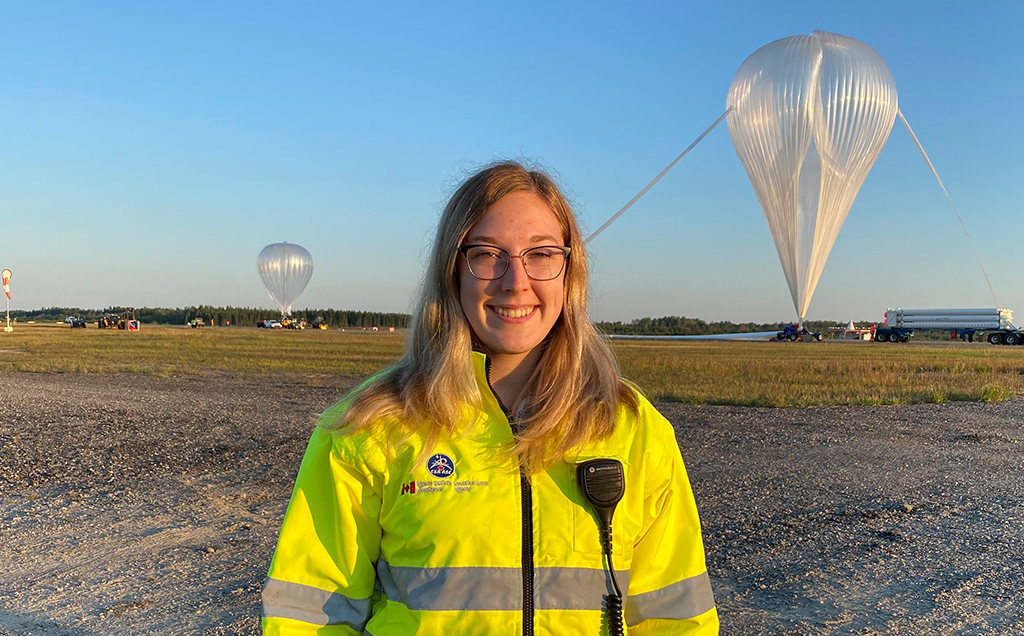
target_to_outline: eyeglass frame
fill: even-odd
[[[497,246],[489,244],[469,244],[461,246],[458,250],[458,253],[462,254],[466,259],[468,269],[471,275],[479,280],[498,280],[505,276],[513,258],[519,258],[523,263],[524,271],[530,279],[535,281],[544,282],[557,279],[565,271],[571,252],[570,246],[546,245],[541,245],[529,248],[522,251],[517,255],[513,255],[506,250]],[[564,260],[561,268],[557,274],[551,278],[547,279],[540,279],[536,278],[530,274],[525,265],[524,257],[528,252],[545,248],[550,249],[556,249],[562,251],[564,255]],[[496,249],[507,256],[505,269],[497,276],[493,278],[484,278],[473,272],[467,253],[469,249],[476,247],[484,247]]]

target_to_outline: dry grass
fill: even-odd
[[[1024,396],[1024,347],[995,346],[981,343],[924,342],[894,345],[870,342],[774,343],[723,341],[660,342],[656,341],[619,342],[613,344],[624,375],[638,383],[652,399],[698,404],[723,404],[761,406],[814,406],[837,405],[935,403],[963,400],[992,402]]]
[[[997,401],[1024,396],[1024,347],[995,346],[979,343],[922,342],[896,345],[864,342],[776,343],[724,341],[613,341],[624,375],[637,383],[653,399],[699,404],[722,404],[764,406],[802,406],[933,403],[959,400]],[[145,326],[139,333],[42,325],[18,325],[13,333],[0,333],[0,372],[147,373],[162,375],[289,375],[314,384],[339,377],[353,381],[387,366],[400,356],[404,343],[404,333],[307,330],[303,331]]]
[[[397,360],[404,345],[404,335],[381,332],[267,330],[248,328],[191,328],[146,325],[138,332],[60,327],[48,325],[17,326],[13,333],[0,333],[0,371],[88,373],[151,373],[161,375],[253,375],[298,374],[307,376],[338,375],[348,377],[364,377]]]

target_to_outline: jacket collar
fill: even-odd
[[[472,359],[476,380],[481,397],[483,408],[488,414],[505,416],[504,411],[493,389],[490,384],[488,376],[488,362],[487,355],[481,352],[472,351]]]
[[[623,420],[624,410],[620,405],[616,429],[610,437],[604,440],[597,440],[572,450],[566,454],[564,461],[573,464],[596,458],[612,458],[621,461],[628,466],[629,462],[625,452],[628,446],[625,440],[632,436],[632,425]],[[504,413],[493,390],[490,385],[487,375],[487,358],[486,354],[474,351],[472,355],[475,374],[482,401],[482,409],[493,418],[499,415],[504,418]],[[628,418],[632,421],[632,413]]]

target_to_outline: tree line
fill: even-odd
[[[596,326],[602,333],[614,335],[701,335],[777,331],[792,323],[781,322],[771,323],[735,323],[728,321],[707,322],[699,319],[680,316],[667,316],[659,318],[644,317],[627,322],[597,322]],[[200,305],[182,308],[136,308],[137,318],[144,323],[167,324],[186,324],[194,319],[203,319],[209,326],[211,319],[216,326],[255,326],[260,320],[281,318],[278,311],[260,308]],[[408,314],[349,310],[321,309],[305,309],[292,311],[292,319],[311,323],[319,316],[332,328],[407,328],[411,318]],[[52,307],[35,310],[11,311],[11,318],[20,321],[61,322],[68,316],[80,316],[90,323],[104,316],[123,313],[124,307],[109,307],[101,310],[61,307]],[[829,328],[842,326],[846,323],[830,321],[806,321],[804,325],[811,332],[827,332]]]
[[[135,309],[137,319],[144,323],[159,324],[186,324],[194,319],[201,319],[209,326],[211,319],[216,326],[255,326],[260,320],[281,318],[277,310],[243,307],[219,307],[201,305],[182,308],[152,308],[144,307]],[[311,323],[319,316],[332,328],[407,328],[410,318],[409,314],[395,313],[328,309],[305,309],[292,311],[292,319]],[[36,310],[20,310],[11,312],[11,318],[19,321],[62,322],[67,316],[80,316],[88,322],[94,322],[104,316],[119,315],[127,309],[123,307],[108,307],[100,310],[64,307],[50,307]]]
[[[614,335],[703,335],[778,331],[793,323],[780,322],[774,323],[735,323],[728,321],[707,322],[699,319],[680,316],[668,316],[659,318],[646,317],[626,322],[597,322],[596,326],[602,333]],[[808,331],[827,333],[829,328],[845,325],[843,323],[828,321],[806,321],[803,325]]]

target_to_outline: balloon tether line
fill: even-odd
[[[925,151],[900,109],[896,110],[901,120],[936,179],[945,194],[963,229],[973,250],[996,306],[999,305],[993,288],[976,247],[954,203],[936,170]]]
[[[723,114],[684,150],[663,170],[637,194],[617,212],[595,231],[590,236],[585,239],[584,243],[587,244],[602,232],[627,210],[649,190],[662,178],[701,141],[715,128],[719,125],[724,118],[734,109],[730,105]]]

